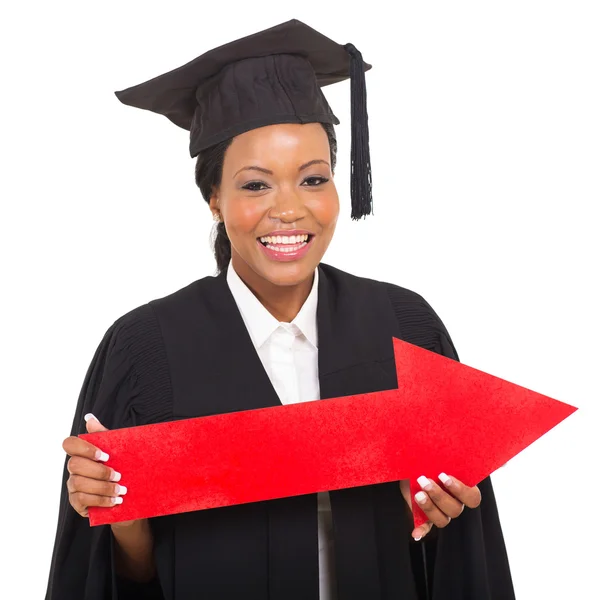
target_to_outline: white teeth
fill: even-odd
[[[275,251],[279,253],[285,253],[296,252],[300,249],[307,245],[307,242],[303,242],[295,245],[290,245],[286,246],[282,245],[278,246],[274,246],[269,244],[268,243],[266,247],[271,250]]]
[[[260,241],[265,244],[278,244],[293,245],[302,243],[308,241],[308,234],[302,234],[304,235],[288,236],[269,236],[261,237]]]

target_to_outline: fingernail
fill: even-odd
[[[108,461],[109,457],[109,455],[99,450],[97,450],[95,456],[96,460],[102,461],[104,462]]]
[[[116,482],[120,481],[121,477],[121,475],[119,472],[113,471],[110,478],[110,481]]]
[[[419,504],[425,504],[427,500],[427,495],[423,492],[418,492],[415,496],[415,498]]]
[[[421,540],[422,538],[422,536],[420,536],[413,539],[417,542]]]
[[[430,481],[427,477],[423,476],[422,476],[417,479],[417,481],[422,489],[429,490],[433,487]]]
[[[116,488],[116,493],[121,496],[126,494],[127,492],[127,487],[126,487],[122,485],[117,485]]]
[[[453,482],[452,478],[450,477],[446,474],[442,472],[439,476],[440,481],[447,487],[449,487]]]
[[[123,498],[119,496],[120,497],[114,497],[111,499],[113,504],[122,504],[123,502]]]
[[[87,422],[92,419],[96,419],[96,418],[92,413],[88,413],[84,416],[84,420]]]

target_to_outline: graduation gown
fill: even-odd
[[[277,600],[318,600],[317,494],[153,518],[151,522],[158,579],[148,584],[125,583],[115,575],[113,537],[109,526],[92,527],[70,507],[65,483],[68,476],[65,462],[57,531],[50,572],[46,600],[101,600],[130,598],[176,600],[216,599]],[[72,436],[85,432],[84,414],[92,412],[110,429],[273,406],[281,404],[259,359],[223,274],[203,278],[172,294],[139,307],[120,317],[107,331],[94,356],[83,383],[74,418]],[[339,600],[510,600],[515,596],[491,481],[488,477],[480,485],[482,500],[479,509],[467,510],[444,529],[435,530],[418,543],[411,539],[412,522],[397,481],[330,492],[334,533],[336,574]],[[446,328],[429,304],[419,294],[398,286],[357,277],[321,263],[317,317],[319,341],[319,379],[322,399],[397,388],[392,336],[459,360]]]

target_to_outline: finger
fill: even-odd
[[[69,495],[70,503],[78,513],[87,515],[87,509],[90,507],[112,507],[123,502],[123,498],[120,496],[114,497],[110,497],[87,494],[82,492],[76,492]]]
[[[427,492],[428,496],[433,502],[443,513],[449,517],[454,518],[458,517],[463,511],[463,503],[444,490],[433,481],[424,476],[420,476],[417,480],[422,489]]]
[[[426,515],[429,521],[439,528],[444,528],[449,524],[450,518],[445,514],[435,505],[426,492],[421,491],[415,494],[415,499],[420,507]]]
[[[444,473],[439,474],[439,480],[443,483],[445,488],[456,498],[466,506],[470,508],[477,508],[481,502],[481,492],[477,486],[471,487],[467,486],[455,477],[451,477]]]
[[[412,535],[415,541],[419,541],[429,533],[433,527],[433,523],[429,522],[426,522],[413,530]]]
[[[94,495],[113,497],[126,495],[127,489],[125,486],[106,481],[102,481],[78,475],[71,475],[67,481],[67,488],[70,493],[81,492]]]
[[[63,448],[68,455],[73,456],[81,456],[93,460],[105,462],[109,459],[109,455],[103,452],[92,444],[76,436],[70,436],[63,441]]]
[[[102,425],[98,419],[91,413],[89,413],[84,416],[86,423],[86,428],[89,433],[93,433],[103,431],[108,431],[108,429]]]
[[[101,463],[96,462],[92,460],[78,456],[74,456],[67,462],[67,470],[72,475],[77,475],[97,480],[117,482],[121,480],[121,474],[109,467]]]

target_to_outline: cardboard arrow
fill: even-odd
[[[416,479],[422,474],[436,480],[441,471],[452,474],[470,486],[475,485],[578,409],[569,405],[406,342],[393,339],[399,389],[380,392],[184,420],[80,435],[110,455],[107,464],[122,474],[121,483],[129,488],[122,504],[111,508],[89,508],[91,526],[380,483],[410,479],[413,495],[419,488]],[[415,527],[428,520],[413,500]]]

